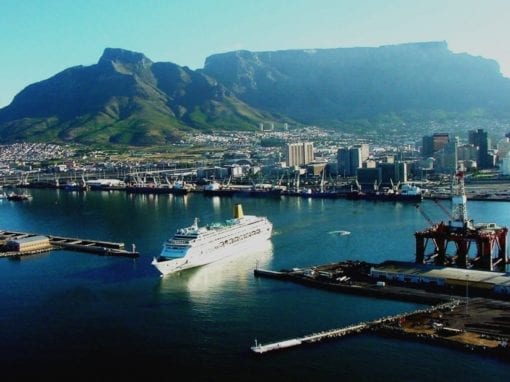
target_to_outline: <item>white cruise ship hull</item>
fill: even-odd
[[[210,242],[204,245],[196,245],[188,249],[185,256],[177,258],[171,259],[165,257],[171,254],[164,248],[160,257],[153,260],[152,263],[161,274],[165,275],[205,265],[214,262],[219,261],[230,256],[246,252],[247,253],[252,252],[271,237],[272,229],[272,225],[266,220],[266,224],[257,224],[258,233],[226,244],[221,244],[224,238],[217,241]],[[250,231],[241,231],[242,234]]]
[[[211,250],[210,252],[198,253],[194,255],[192,253],[186,258],[158,261],[160,260],[154,259],[152,263],[161,274],[165,275],[205,265],[210,263],[219,261],[223,259],[237,254],[241,251],[251,252],[256,250],[258,245],[268,240],[269,236],[267,237],[255,237],[249,240],[230,245],[229,247],[218,250]]]

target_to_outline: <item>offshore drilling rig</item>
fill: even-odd
[[[448,223],[441,222],[435,225],[421,209],[418,204],[417,207],[431,225],[423,231],[415,232],[416,244],[416,263],[420,264],[431,263],[442,266],[454,266],[464,268],[473,268],[492,271],[497,270],[504,270],[508,260],[506,249],[507,227],[500,227],[495,223],[475,223],[468,218],[467,205],[464,182],[464,172],[459,170],[452,181],[451,196],[451,211]],[[426,254],[427,247],[431,241],[433,248],[432,253]],[[449,247],[454,250],[453,254],[448,254]],[[476,245],[475,249],[472,244]]]

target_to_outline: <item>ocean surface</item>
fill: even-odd
[[[99,191],[77,192],[32,189],[33,200],[21,202],[0,200],[0,229],[121,242],[129,249],[134,243],[141,256],[136,259],[111,257],[61,250],[15,260],[0,259],[0,363],[2,380],[18,380],[24,377],[58,376],[75,380],[176,380],[178,375],[189,381],[263,380],[328,381],[333,379],[347,381],[453,381],[501,381],[510,377],[510,365],[493,359],[440,347],[368,334],[303,346],[259,356],[249,350],[256,340],[262,344],[297,337],[423,307],[419,304],[338,294],[282,281],[253,277],[254,267],[276,270],[324,264],[348,259],[381,262],[388,259],[413,261],[415,250],[414,232],[428,226],[428,222],[413,204],[382,202],[307,199],[290,196],[282,199],[205,197],[199,193],[182,196],[164,195],[134,195],[119,191]],[[217,263],[162,278],[150,262],[159,254],[163,242],[178,228],[190,225],[197,216],[202,224],[231,218],[234,203],[242,203],[245,214],[268,216],[274,225],[274,236],[267,246]],[[510,202],[468,202],[468,214],[475,222],[491,222],[510,227]],[[433,221],[447,220],[445,212],[433,202],[425,201],[420,206]],[[348,235],[339,235],[337,231],[349,231]]]

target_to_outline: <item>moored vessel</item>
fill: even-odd
[[[236,190],[228,186],[224,186],[219,183],[215,181],[213,181],[204,186],[203,193],[206,196],[232,196],[235,194]]]
[[[164,275],[208,264],[217,261],[235,254],[242,250],[249,250],[256,249],[258,243],[264,242],[270,238],[272,233],[272,223],[265,217],[260,217],[252,215],[244,215],[241,204],[235,204],[234,209],[234,217],[222,223],[213,223],[203,226],[199,226],[198,218],[195,218],[194,223],[189,227],[178,229],[174,235],[163,244],[163,248],[159,256],[153,259],[152,264]]]
[[[343,195],[346,199],[355,200],[387,201],[397,202],[395,201],[416,203],[423,201],[423,194],[421,188],[417,186],[409,184],[405,184],[399,189],[391,189],[380,191],[369,191],[353,190],[349,192],[337,195]]]
[[[12,192],[8,194],[6,198],[11,201],[19,201],[30,200],[32,197],[32,195],[25,193],[21,193],[21,194],[13,192]]]

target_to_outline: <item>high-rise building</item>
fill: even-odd
[[[369,145],[365,143],[361,144],[357,144],[353,146],[353,148],[359,149],[361,154],[361,161],[364,162],[369,159]]]
[[[478,156],[478,149],[472,144],[467,144],[459,146],[458,146],[457,150],[458,156],[458,160],[461,161],[476,161]]]
[[[399,182],[407,182],[407,163],[400,161],[392,163],[387,163],[381,162],[377,164],[377,168],[381,169],[381,186],[389,187],[392,183],[395,185]]]
[[[355,176],[357,169],[362,167],[363,161],[362,159],[363,155],[363,148],[358,146],[359,147],[340,148],[337,152],[338,174],[345,177],[350,176]]]
[[[490,168],[494,166],[493,158],[490,154],[489,156],[490,140],[488,137],[488,133],[483,131],[483,129],[479,129],[475,131],[469,131],[468,135],[469,143],[473,145],[478,148],[478,156],[477,160],[479,168],[484,169]]]
[[[449,142],[449,133],[435,133],[431,136],[424,136],[422,139],[422,157],[432,157],[434,153],[438,151],[443,149],[445,145]]]
[[[460,138],[456,137],[446,144],[443,150],[443,172],[452,174],[456,173],[457,169],[458,159],[458,153],[457,151],[459,143],[459,139]]]
[[[502,175],[510,175],[510,153],[507,153],[505,157],[502,158],[501,169]]]
[[[432,157],[434,152],[433,147],[433,141],[432,136],[423,136],[422,139],[422,148],[421,153],[423,158],[430,157]]]
[[[345,177],[347,176],[351,176],[350,171],[350,163],[349,148],[340,148],[337,152],[337,164],[338,174]]]
[[[290,167],[305,165],[309,163],[314,160],[313,147],[313,143],[309,142],[305,142],[303,143],[291,143],[287,145],[287,165]]]
[[[500,140],[497,144],[497,153],[498,161],[502,161],[507,155],[510,151],[510,140],[508,137],[504,137],[506,138]]]

